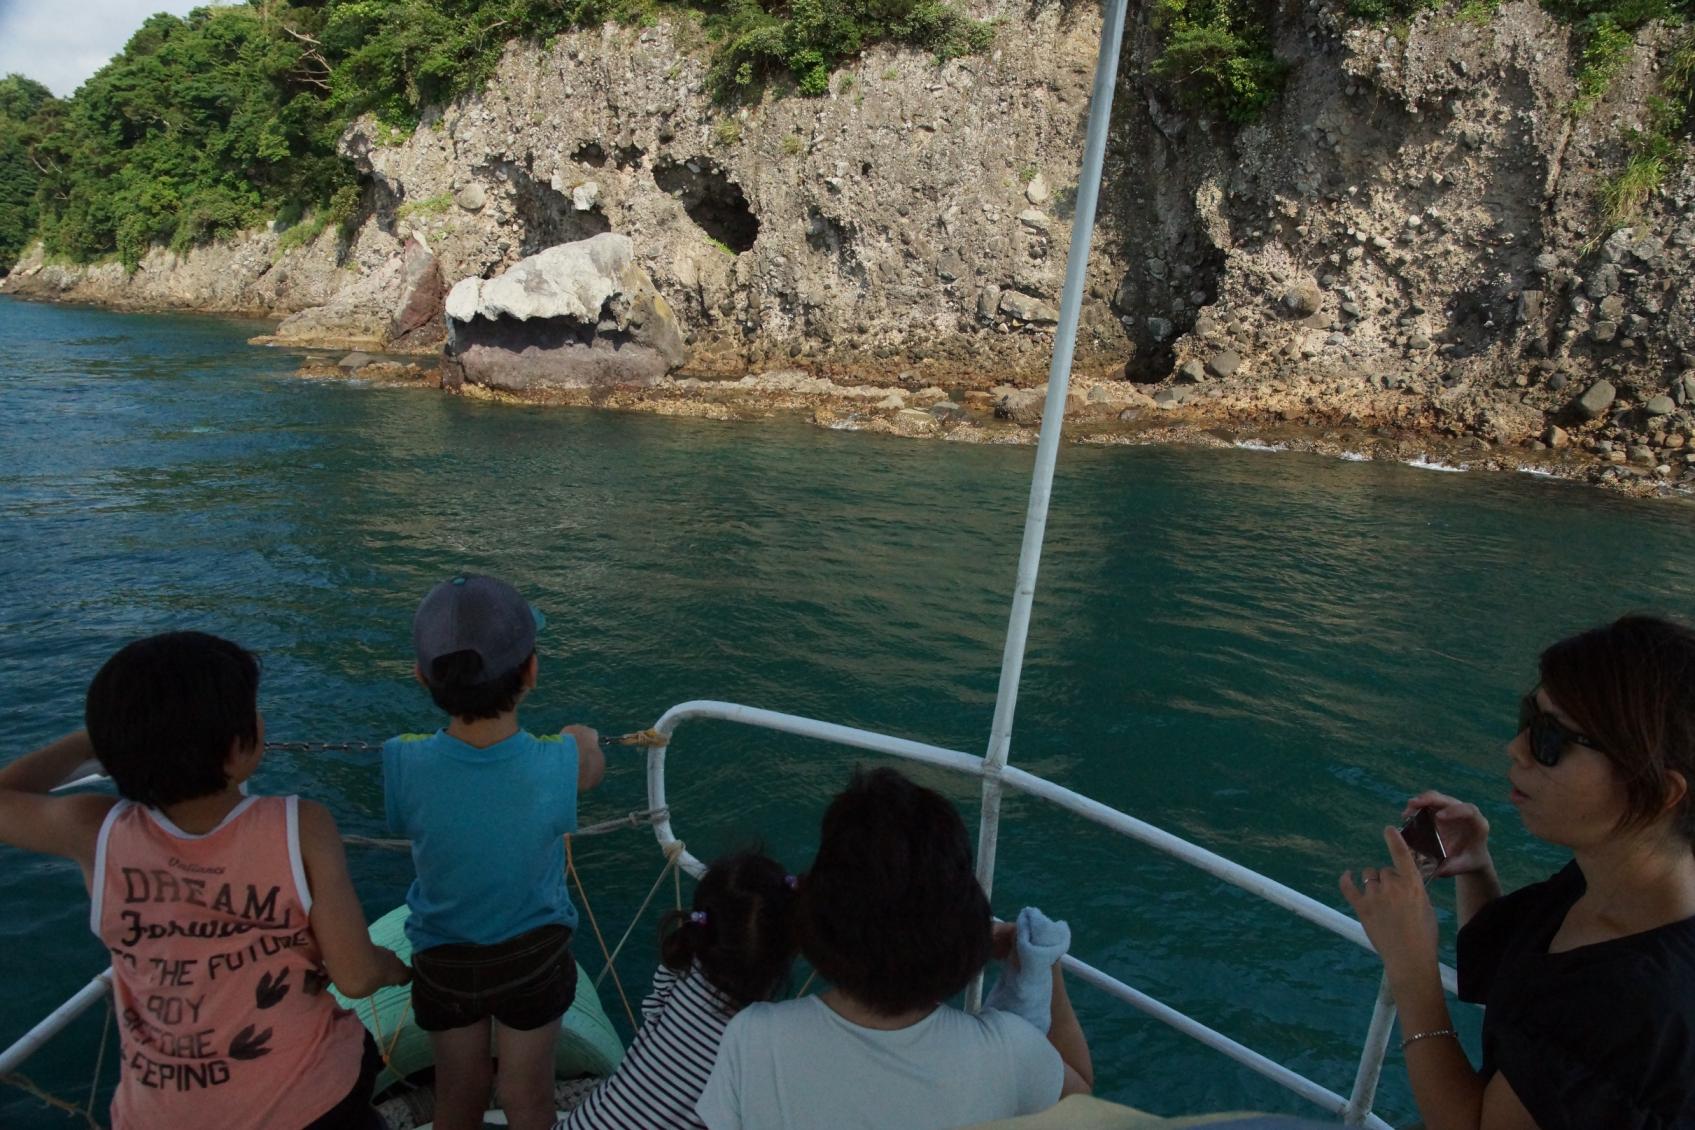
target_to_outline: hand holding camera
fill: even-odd
[[[1429,807],[1417,807],[1400,829],[1400,838],[1411,851],[1418,872],[1426,884],[1436,875],[1447,858],[1447,852],[1438,828],[1435,811]]]
[[[1493,869],[1488,847],[1489,823],[1476,806],[1433,790],[1426,790],[1411,799],[1402,814],[1407,823],[1403,830],[1403,836],[1416,853],[1435,857],[1439,863],[1432,873],[1437,876],[1446,877]],[[1422,824],[1427,818],[1430,822],[1430,836],[1434,836],[1436,851],[1425,851],[1429,841],[1422,832],[1408,832],[1416,824]],[[1413,836],[1419,836],[1425,845],[1415,841]]]
[[[1385,971],[1392,984],[1404,977],[1417,976],[1437,962],[1437,929],[1435,913],[1425,889],[1427,878],[1418,852],[1409,844],[1402,831],[1388,825],[1383,832],[1391,863],[1384,868],[1361,868],[1357,885],[1352,871],[1343,873],[1338,885],[1384,963]],[[1432,840],[1424,839],[1424,848],[1442,850],[1432,825]],[[1414,837],[1422,839],[1421,830],[1414,830]]]

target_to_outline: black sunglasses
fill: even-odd
[[[1528,731],[1530,752],[1537,762],[1550,768],[1557,764],[1566,745],[1573,744],[1599,751],[1600,747],[1589,737],[1568,728],[1552,714],[1542,709],[1533,690],[1521,699],[1518,722],[1520,732]]]

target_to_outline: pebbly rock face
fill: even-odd
[[[611,25],[561,36],[547,47],[513,45],[485,92],[451,104],[398,146],[366,122],[351,128],[342,145],[369,179],[376,210],[395,235],[423,234],[441,258],[446,278],[488,276],[548,247],[614,231],[632,237],[637,261],[672,304],[691,347],[690,370],[728,376],[775,365],[799,365],[821,375],[894,385],[903,371],[952,385],[1038,379],[1046,367],[1059,296],[1099,19],[1052,3],[1029,10],[996,0],[976,15],[1004,14],[1020,25],[990,52],[938,64],[930,53],[878,48],[838,72],[822,98],[769,97],[732,111],[715,101],[706,85],[707,58],[687,21],[631,30]],[[1124,334],[1108,301],[1121,274],[1112,240],[1099,240],[1079,348],[1081,368],[1106,370],[1123,363]]]
[[[451,388],[468,383],[511,392],[651,384],[686,362],[687,352],[676,318],[646,273],[635,263],[633,244],[627,236],[607,232],[585,240],[553,247],[522,260],[492,279],[464,278],[452,288],[444,305],[448,331],[445,383]]]
[[[252,340],[259,344],[397,352],[431,352],[440,347],[444,334],[441,313],[444,290],[437,260],[421,237],[412,236],[387,258],[329,297],[322,305],[311,306],[285,317],[273,333]]]

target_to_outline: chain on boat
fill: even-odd
[[[284,740],[267,740],[264,747],[268,751],[297,752],[353,752],[368,753],[380,751],[383,743],[362,740],[323,741]],[[603,745],[615,745],[646,747],[665,744],[665,736],[652,729],[644,729],[612,737],[602,736],[597,740]]]

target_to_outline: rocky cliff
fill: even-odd
[[[1292,64],[1285,93],[1257,123],[1239,129],[1186,110],[1147,74],[1157,44],[1143,12],[1128,31],[1077,358],[1082,374],[1164,384],[1161,422],[1277,421],[1459,437],[1496,448],[1564,447],[1611,474],[1681,475],[1695,343],[1688,275],[1695,243],[1691,173],[1680,167],[1633,228],[1611,233],[1598,225],[1600,185],[1623,164],[1628,130],[1645,125],[1663,31],[1645,31],[1603,100],[1579,116],[1570,113],[1580,61],[1570,30],[1534,4],[1515,0],[1485,15],[1433,12],[1396,28],[1346,21],[1331,2],[1286,3],[1274,19],[1278,55]],[[729,111],[707,96],[699,30],[685,18],[638,31],[611,26],[509,51],[488,91],[446,108],[397,145],[356,126],[343,143],[369,176],[368,216],[348,241],[331,232],[291,252],[269,231],[179,257],[156,251],[132,277],[115,267],[61,268],[26,259],[5,290],[109,302],[287,314],[277,341],[369,347],[434,345],[417,321],[420,278],[488,277],[547,247],[612,230],[632,238],[636,258],[686,329],[696,376],[785,368],[857,383],[982,389],[1039,382],[1051,344],[1100,16],[1093,6],[1005,7],[992,51],[940,64],[925,55],[877,49],[834,77],[826,98],[775,97]]]

